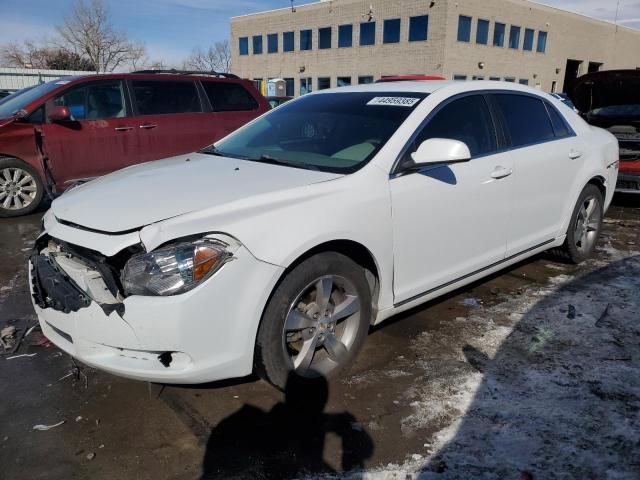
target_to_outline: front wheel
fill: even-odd
[[[14,217],[24,215],[29,213],[36,209],[42,200],[44,187],[42,182],[37,172],[31,167],[18,159],[5,157],[0,157],[0,217]]]
[[[367,335],[372,313],[370,289],[363,269],[350,258],[335,252],[326,252],[308,258],[289,272],[276,289],[265,310],[257,336],[255,354],[255,370],[261,377],[280,388],[284,388],[290,374],[309,379],[321,376],[328,378],[335,377],[350,365],[361,348]]]
[[[578,264],[585,260],[592,254],[595,249],[596,243],[601,231],[603,216],[603,197],[601,192],[595,185],[589,184],[582,191],[574,209],[567,233],[565,243],[555,252],[572,263]]]

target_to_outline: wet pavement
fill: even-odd
[[[41,341],[36,331],[27,337],[18,354],[36,354],[16,358],[0,357],[0,479],[111,479],[287,478],[365,468],[381,478],[403,478],[417,471],[440,472],[448,478],[467,478],[489,472],[488,478],[530,478],[510,475],[514,472],[544,478],[589,478],[610,468],[604,463],[580,470],[572,470],[582,457],[558,456],[564,468],[553,464],[553,453],[564,440],[554,429],[553,417],[530,430],[520,426],[518,432],[540,437],[545,460],[534,459],[509,436],[509,458],[518,460],[505,471],[491,465],[457,474],[453,462],[481,464],[478,445],[462,448],[467,442],[488,442],[476,431],[515,425],[523,411],[536,409],[522,398],[527,397],[544,404],[545,394],[557,396],[553,408],[568,401],[571,381],[578,375],[558,352],[573,348],[564,331],[554,331],[550,307],[563,318],[589,319],[590,302],[598,308],[596,318],[626,319],[638,313],[632,303],[636,284],[620,283],[618,296],[610,291],[636,264],[640,249],[640,198],[617,197],[606,218],[596,257],[580,267],[557,263],[544,254],[395,318],[373,329],[355,365],[341,381],[315,385],[312,397],[293,382],[284,394],[255,377],[201,386],[161,386],[126,380],[75,364],[54,346],[32,345]],[[36,321],[30,302],[25,265],[39,228],[41,213],[18,219],[0,219],[0,329],[10,322],[22,331]],[[638,426],[640,392],[609,391],[601,377],[586,380],[595,394],[582,407],[585,419],[621,401],[620,409],[611,412],[613,430],[632,429],[626,436],[604,435],[604,425],[574,425],[579,438],[590,436],[594,444],[606,445],[620,469],[615,478],[633,478],[640,469],[640,440],[634,444],[633,428]],[[610,342],[589,344],[589,355],[600,352],[622,369],[606,375],[637,373],[639,332],[633,323],[621,323],[613,333],[613,345],[625,352],[609,353]],[[528,381],[510,378],[505,365],[523,369],[519,362],[551,371],[559,364],[571,374],[569,380],[554,372],[554,390],[537,381],[528,369]],[[525,357],[514,357],[521,331],[544,346],[554,338],[563,339],[558,351],[533,348]],[[493,411],[505,382],[520,407],[508,414]],[[599,290],[607,294],[606,313],[595,299]],[[53,425],[62,424],[47,431],[33,430],[34,425]],[[587,298],[566,299],[592,288]],[[571,428],[559,422],[557,430]],[[637,347],[626,345],[629,336]],[[555,469],[542,477],[537,472]],[[581,343],[578,329],[574,343]]]

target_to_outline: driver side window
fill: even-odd
[[[457,140],[465,143],[470,150],[472,158],[496,152],[497,145],[495,128],[486,101],[482,95],[470,95],[455,100],[442,107],[428,122],[420,132],[416,138],[409,153],[415,152],[423,141],[433,138],[441,138]]]
[[[54,99],[54,106],[67,106],[74,121],[109,119],[112,118],[121,118],[126,116],[126,110],[124,98],[123,86],[121,81],[110,81],[106,82],[98,82],[70,89]]]

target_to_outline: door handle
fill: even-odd
[[[579,158],[582,156],[582,152],[575,150],[571,150],[568,155],[570,159],[574,160]]]
[[[491,177],[495,179],[501,179],[510,176],[513,172],[513,170],[509,168],[506,168],[499,166],[494,169],[495,170],[491,173]]]
[[[157,125],[155,124],[144,124],[139,126],[140,129],[152,129],[157,127]]]
[[[128,126],[123,126],[119,127],[115,127],[114,130],[117,131],[129,131],[134,129],[134,127]]]

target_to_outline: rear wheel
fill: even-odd
[[[573,211],[565,242],[562,246],[554,251],[558,255],[572,263],[578,264],[585,260],[592,254],[595,249],[596,243],[601,231],[603,216],[603,197],[601,192],[595,185],[589,184],[582,191]]]
[[[25,163],[17,159],[8,157],[0,157],[0,217],[14,217],[24,215],[29,213],[36,209],[42,200],[44,187],[41,180],[37,172],[31,167]]]
[[[290,374],[309,379],[321,376],[328,378],[335,377],[349,366],[361,348],[367,335],[372,313],[370,289],[363,269],[348,257],[334,252],[317,254],[302,262],[289,273],[277,288],[265,310],[256,341],[255,368],[259,375],[279,388],[284,388]]]

